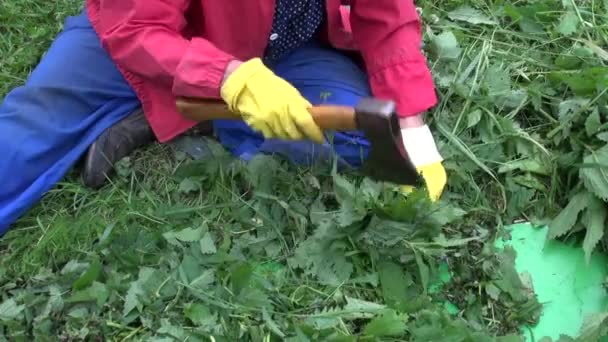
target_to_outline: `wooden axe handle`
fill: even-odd
[[[240,115],[229,110],[227,105],[223,101],[206,100],[187,98],[178,98],[176,102],[179,112],[185,117],[191,120],[199,122],[219,119],[240,120],[242,119]],[[355,110],[353,107],[343,106],[322,105],[312,107],[308,110],[317,125],[323,130],[352,131],[357,129]]]

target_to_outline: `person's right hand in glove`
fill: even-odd
[[[324,140],[321,129],[317,126],[308,110],[312,105],[302,96],[298,90],[286,81],[276,75],[264,65],[258,57],[243,63],[231,63],[221,88],[221,97],[227,104],[230,110],[241,115],[244,121],[253,129],[263,134],[264,138],[275,138],[287,140],[297,140],[308,139],[322,144]]]

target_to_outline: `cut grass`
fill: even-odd
[[[4,96],[9,90],[24,83],[28,75],[48,48],[56,35],[60,31],[67,16],[78,14],[83,4],[82,0],[39,1],[27,0],[20,1],[0,0],[0,55],[1,59],[0,68],[0,97]]]

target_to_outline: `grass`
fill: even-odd
[[[441,203],[431,205],[414,193],[405,199],[387,187],[353,175],[335,175],[327,165],[302,170],[273,158],[261,158],[248,165],[234,160],[215,144],[214,158],[196,162],[169,146],[153,145],[122,161],[112,183],[97,192],[86,188],[78,181],[78,167],[27,213],[0,241],[0,333],[25,339],[55,336],[63,341],[103,335],[108,340],[190,339],[195,340],[278,340],[284,334],[293,341],[320,340],[348,341],[352,338],[423,341],[444,341],[440,333],[446,331],[464,341],[488,341],[517,332],[518,326],[538,318],[537,302],[527,294],[514,272],[513,261],[490,248],[502,226],[521,219],[550,225],[550,236],[580,244],[588,254],[605,248],[604,229],[608,180],[603,173],[608,161],[606,126],[607,119],[608,3],[599,1],[538,1],[422,1],[426,48],[441,100],[430,118],[449,173],[449,186]],[[0,96],[22,84],[48,47],[67,15],[79,13],[81,0],[0,2]],[[429,290],[446,261],[455,281],[438,293]],[[458,305],[458,315],[446,315],[440,302],[448,297]],[[571,198],[584,199],[574,207]]]
[[[165,179],[167,175],[172,173],[174,165],[163,159],[158,159],[159,155],[167,157],[169,153],[164,147],[156,146],[147,150],[138,152],[135,156],[137,167],[127,171],[133,173],[124,179],[114,179],[119,184],[111,184],[100,191],[92,191],[81,184],[76,170],[64,181],[46,195],[43,201],[31,210],[3,240],[4,247],[3,262],[7,267],[8,273],[30,276],[37,272],[40,267],[59,267],[71,259],[85,256],[95,241],[109,225],[118,225],[116,233],[120,233],[121,229],[130,229],[136,226],[140,229],[151,229],[159,223],[144,212],[165,204],[169,205],[172,191],[176,191],[176,185]],[[194,206],[202,206],[204,202],[198,201]]]
[[[69,0],[47,3],[32,1],[15,1],[1,0],[0,5],[0,52],[2,59],[0,66],[0,94],[4,94],[14,87],[24,83],[28,75],[35,66],[40,58],[50,45],[53,38],[61,29],[66,16],[77,14],[82,5],[82,1],[76,0]]]

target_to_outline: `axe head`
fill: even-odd
[[[382,100],[371,98],[363,98],[355,108],[355,118],[358,129],[364,133],[371,146],[368,157],[363,166],[363,172],[371,178],[381,181],[403,185],[418,186],[422,184],[422,178],[411,161],[404,146],[395,103],[391,101]]]

